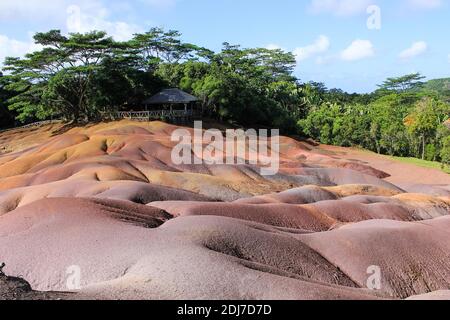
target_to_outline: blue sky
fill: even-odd
[[[295,52],[298,62],[296,74],[303,81],[323,81],[330,87],[338,87],[350,92],[370,92],[387,77],[397,76],[412,72],[420,72],[430,78],[450,77],[450,43],[446,33],[450,28],[450,0],[280,0],[276,1],[258,0],[136,0],[132,1],[104,0],[0,0],[0,60],[9,55],[18,56],[36,48],[31,39],[33,32],[59,28],[65,32],[84,32],[94,28],[107,31],[118,40],[125,40],[136,32],[144,31],[155,25],[181,31],[185,40],[218,51],[224,41],[249,47],[278,47]]]

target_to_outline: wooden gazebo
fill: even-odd
[[[145,111],[125,111],[116,113],[119,119],[130,119],[143,121],[147,121],[153,119],[159,119],[168,118],[174,120],[186,120],[194,116],[194,105],[198,100],[197,98],[179,89],[174,88],[170,89],[166,89],[144,101]],[[160,106],[160,108],[156,108],[155,106]]]
[[[166,89],[162,91],[150,98],[144,101],[145,110],[153,113],[155,112],[163,117],[168,117],[174,120],[183,119],[187,119],[191,118],[194,114],[194,104],[199,100],[194,96],[189,94],[179,89],[174,88],[170,89]],[[161,109],[155,110],[154,106],[163,106],[162,111]]]
[[[191,112],[193,109],[193,103],[198,101],[198,98],[183,91],[179,89],[174,88],[168,89],[162,91],[150,98],[144,101],[144,104],[147,110],[149,105],[169,105],[172,112],[174,105],[184,105],[184,111],[188,113],[188,106],[191,105]]]

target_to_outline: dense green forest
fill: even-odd
[[[116,42],[104,32],[94,31],[89,33],[64,35],[58,30],[35,34],[34,39],[43,48],[22,58],[9,57],[5,60],[3,72],[0,76],[0,128],[38,120],[57,118],[75,122],[98,121],[102,111],[113,111],[125,108],[139,110],[144,99],[167,87],[178,87],[199,97],[202,109],[206,114],[219,120],[246,126],[259,126],[281,128],[283,133],[307,136],[324,143],[345,146],[359,146],[381,153],[395,156],[414,157],[450,164],[450,129],[445,125],[450,116],[450,79],[425,81],[419,73],[388,79],[372,94],[349,94],[338,89],[328,89],[321,83],[303,83],[293,75],[297,60],[292,53],[262,48],[245,48],[224,43],[221,52],[216,52],[182,41],[179,32],[153,28],[147,33],[137,34],[128,42]]]

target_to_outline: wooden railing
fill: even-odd
[[[189,111],[181,110],[154,110],[152,111],[141,111],[133,112],[135,111],[130,111],[110,112],[112,113],[104,112],[102,114],[102,118],[109,117],[116,120],[119,119],[127,119],[141,121],[145,121],[161,119],[166,118],[177,118],[190,117],[194,115],[193,111],[187,110]]]

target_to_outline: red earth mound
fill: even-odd
[[[11,290],[25,299],[42,298],[137,299],[439,299],[447,296],[450,289],[450,219],[450,179],[448,175],[408,167],[409,175],[401,163],[362,151],[311,144],[280,136],[280,172],[273,176],[261,176],[258,165],[175,165],[170,158],[175,143],[170,134],[179,127],[160,122],[141,123],[122,121],[70,128],[62,124],[0,132],[0,262],[6,262],[5,274],[27,280],[32,287],[15,288],[7,278],[9,291],[0,291],[0,298],[11,299]],[[67,286],[72,268],[80,271],[80,291]],[[380,288],[370,288],[368,282],[373,266],[379,269]],[[50,292],[46,295],[30,289]],[[65,293],[76,290],[72,296]]]

